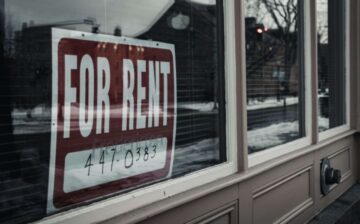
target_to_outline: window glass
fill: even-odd
[[[318,110],[319,130],[320,132],[342,125],[346,123],[345,88],[345,15],[345,1],[325,0],[317,0],[317,30],[318,40],[317,44],[318,54],[318,98],[319,106]]]
[[[164,0],[83,1],[79,0],[50,1],[42,0],[0,0],[1,67],[0,86],[0,222],[21,223],[37,220],[49,214],[137,188],[206,168],[226,161],[225,128],[224,63],[222,1]]]
[[[246,67],[247,91],[248,135],[248,145],[249,153],[255,152],[289,142],[304,136],[305,135],[304,124],[304,91],[302,65],[302,51],[303,47],[302,38],[302,1],[290,0],[271,0],[267,1],[257,0],[246,0],[246,12],[245,16],[246,38]]]

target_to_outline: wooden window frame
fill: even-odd
[[[90,205],[79,207],[43,218],[35,223],[45,224],[48,223],[81,223],[100,222],[108,220],[117,216],[136,211],[142,208],[187,192],[198,187],[208,184],[217,180],[234,174],[238,171],[237,138],[238,134],[237,123],[232,121],[237,120],[237,93],[238,85],[236,73],[236,59],[235,50],[236,46],[235,35],[235,4],[236,0],[223,0],[224,32],[224,51],[225,61],[224,65],[225,75],[225,100],[226,140],[226,149],[219,150],[226,150],[227,162],[220,164],[173,179],[137,189],[127,193],[96,202]]]

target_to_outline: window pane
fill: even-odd
[[[246,55],[247,87],[248,136],[248,141],[249,153],[255,152],[292,141],[304,136],[303,76],[302,73],[302,40],[301,21],[302,15],[301,7],[302,1],[290,0],[271,0],[267,1],[257,0],[246,0]]]
[[[319,132],[342,125],[346,123],[345,88],[345,1],[327,0],[317,0],[317,19],[318,51],[318,87],[319,109]]]
[[[50,1],[42,0],[0,0],[1,67],[0,80],[0,222],[21,223],[39,219],[47,215],[47,208],[52,213],[121,193],[212,166],[226,161],[223,27],[222,1],[164,0],[85,1],[79,0]],[[52,196],[48,199],[48,190]]]

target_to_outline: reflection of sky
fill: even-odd
[[[328,43],[328,13],[327,4],[328,0],[318,0],[316,1],[317,13],[317,30],[319,35],[319,39],[320,43]]]
[[[19,30],[24,22],[34,21],[35,25],[56,23],[65,21],[76,20],[82,21],[86,18],[91,17],[96,18],[96,23],[100,24],[100,32],[105,33],[112,33],[117,26],[121,27],[123,35],[128,36],[134,36],[145,31],[151,27],[160,17],[174,2],[174,0],[158,0],[154,1],[144,0],[87,0],[85,5],[83,0],[5,0],[6,24],[11,24],[15,30]],[[73,25],[71,26],[83,30],[79,25]]]
[[[273,17],[268,11],[264,4],[263,4],[261,0],[246,0],[246,17],[256,17],[257,19],[257,23],[262,23],[266,27],[270,29],[278,29],[278,28],[273,18]],[[276,17],[281,25],[282,27],[286,27],[287,25],[284,20],[283,10],[279,7],[279,10],[274,10],[273,12]],[[280,3],[286,7],[289,0],[273,0],[271,1],[267,1],[271,4],[278,3]],[[295,27],[295,22],[293,22],[290,27],[290,31],[294,31]],[[295,18],[294,17],[294,14],[290,14],[291,19]],[[294,4],[296,5],[298,0],[294,0]]]
[[[246,17],[257,17],[257,23],[262,23],[266,27],[270,29],[276,29],[278,28],[271,15],[267,10],[261,0],[246,0]],[[316,0],[317,8],[317,23],[318,31],[320,35],[320,43],[327,43],[328,37],[328,33],[327,4],[328,0]],[[275,12],[275,14],[279,21],[284,26],[284,21],[282,18],[282,16]],[[286,5],[289,0],[276,0]]]

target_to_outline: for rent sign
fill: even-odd
[[[126,38],[56,29],[52,30],[52,62],[53,66],[52,85],[52,128],[48,204],[48,212],[63,207],[145,184],[165,178],[171,174],[175,139],[176,111],[176,76],[174,46],[169,44]]]

